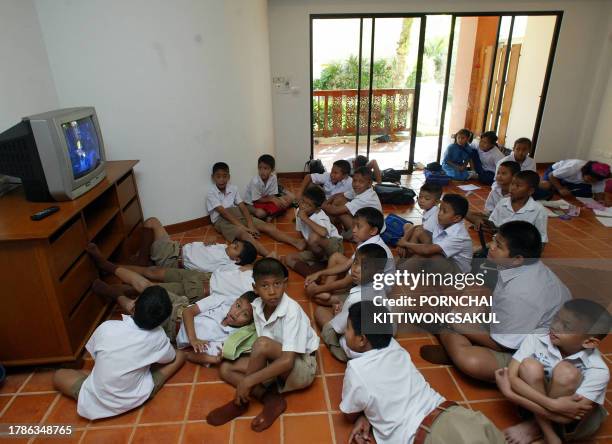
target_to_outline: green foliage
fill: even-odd
[[[359,62],[357,56],[351,55],[347,60],[341,61],[335,61],[326,65],[322,71],[320,78],[313,81],[313,89],[318,90],[349,89],[357,89],[358,85],[358,80]],[[374,71],[373,84],[373,88],[391,88],[393,79],[393,62],[387,59],[375,59],[373,66],[373,73]],[[362,89],[368,89],[370,79],[369,72],[370,68],[369,59],[363,59],[361,78],[362,85]]]

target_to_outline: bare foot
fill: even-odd
[[[252,431],[261,432],[270,427],[279,416],[286,410],[287,405],[283,396],[275,391],[268,391],[263,396],[261,400],[263,407],[262,411],[252,420],[251,425]]]
[[[324,293],[320,293],[312,296],[312,300],[319,305],[326,306],[332,306],[331,297],[332,297],[331,293],[325,292]]]
[[[221,354],[214,356],[212,356],[206,353],[201,353],[187,352],[186,357],[187,361],[197,364],[206,366],[209,365],[216,365],[221,363],[223,358],[222,358]]]
[[[265,257],[272,258],[278,259],[278,256],[276,252],[272,252],[270,253]]]
[[[507,442],[510,444],[529,444],[541,437],[541,431],[535,420],[529,420],[507,428],[503,432]]]
[[[126,314],[132,315],[134,314],[135,306],[136,301],[129,298],[123,295],[121,295],[117,297],[117,303]]]
[[[302,251],[306,249],[307,244],[305,240],[303,239],[296,239],[296,240],[293,244],[294,247],[300,251]]]
[[[233,400],[226,404],[213,410],[207,415],[206,419],[209,424],[215,426],[219,426],[224,424],[244,414],[248,409],[248,403],[239,405],[235,404]]]
[[[452,365],[452,362],[446,351],[442,345],[425,345],[420,348],[419,353],[422,358],[427,361],[434,364],[441,365]]]

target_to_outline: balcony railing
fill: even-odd
[[[314,133],[315,137],[347,136],[356,134],[357,100],[357,89],[345,89],[343,90],[313,90],[313,109]],[[414,89],[374,89],[372,95],[371,126],[370,134],[386,134],[390,135],[400,131],[409,131],[411,127],[412,114],[414,98]],[[367,135],[368,117],[368,90],[362,90],[359,95],[360,106],[359,117],[359,135]]]

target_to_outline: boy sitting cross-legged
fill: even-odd
[[[358,356],[346,346],[345,334],[349,308],[354,304],[359,302],[364,298],[373,296],[371,285],[375,274],[383,273],[387,258],[386,251],[378,244],[368,244],[360,247],[356,252],[352,266],[350,275],[354,286],[351,289],[345,301],[336,296],[332,296],[332,308],[320,306],[316,308],[315,319],[321,331],[321,336],[331,354],[339,360],[345,362],[349,359]]]
[[[612,320],[607,310],[597,303],[586,299],[574,299],[565,303],[551,324],[550,333],[538,335],[527,335],[508,367],[497,371],[496,378],[499,388],[507,398],[536,415],[534,419],[506,429],[505,434],[510,443],[530,443],[542,436],[547,444],[552,444],[585,439],[595,433],[607,416],[604,405],[609,377],[608,367],[597,348],[610,330]]]
[[[307,243],[307,249],[299,253],[293,253],[286,256],[286,265],[305,277],[322,268],[315,266],[326,260],[335,253],[343,254],[343,240],[325,212],[320,208],[325,200],[325,194],[320,187],[312,185],[305,190],[299,202],[296,218],[296,230],[300,232]]]
[[[302,251],[306,245],[304,240],[295,238],[283,232],[276,229],[274,225],[265,222],[251,215],[245,204],[242,200],[236,186],[229,183],[230,177],[229,166],[223,162],[218,162],[213,165],[212,178],[214,185],[208,192],[206,202],[206,208],[209,214],[211,222],[217,231],[222,234],[225,239],[232,243],[235,239],[250,241],[262,256],[267,256],[272,253],[261,243],[257,240],[262,232],[267,234],[275,240],[289,244]]]
[[[258,297],[253,303],[254,321],[258,337],[249,356],[240,358],[233,362],[224,362],[220,369],[221,377],[227,382],[236,387],[235,399],[209,413],[206,419],[208,423],[215,426],[224,424],[246,413],[251,396],[257,399],[263,404],[263,410],[251,421],[251,428],[256,431],[262,431],[271,426],[286,408],[286,402],[281,393],[302,389],[311,385],[314,379],[317,365],[315,353],[319,345],[319,339],[310,324],[308,317],[299,304],[292,299],[285,293],[288,279],[288,271],[281,262],[273,258],[265,258],[256,262],[253,270],[254,290]]]
[[[442,195],[442,186],[432,183],[425,183],[420,189],[417,201],[419,206],[423,211],[421,225],[415,225],[408,223],[404,225],[403,229],[404,233],[401,239],[402,243],[407,242],[417,242],[421,236],[420,232],[424,230],[432,233],[437,225],[440,200]],[[398,255],[405,258],[407,251],[402,247],[398,245]]]
[[[303,180],[299,191],[296,197],[299,199],[305,190],[312,184],[320,185],[323,189],[327,200],[336,195],[341,195],[351,190],[352,180],[350,173],[351,167],[349,162],[345,160],[338,160],[333,163],[331,172],[307,174]]]
[[[292,194],[287,192],[280,194],[277,177],[274,173],[275,167],[275,158],[267,153],[258,158],[258,174],[254,176],[247,186],[245,193],[245,201],[250,212],[257,218],[269,221],[274,217],[284,213],[291,204],[294,198]]]
[[[184,365],[185,357],[183,352],[174,350],[160,325],[170,316],[172,306],[166,290],[158,286],[151,286],[144,291],[135,304],[133,316],[123,316],[122,320],[109,320],[102,323],[94,332],[86,345],[95,362],[90,374],[75,370],[63,369],[57,370],[53,379],[55,388],[64,394],[77,400],[77,411],[79,415],[92,420],[118,415],[141,405],[156,394],[167,380]]]
[[[452,443],[457,444],[499,444],[506,443],[503,434],[481,413],[462,407],[451,401],[447,401],[431,387],[414,365],[408,352],[392,338],[393,328],[391,324],[375,322],[375,316],[387,314],[387,308],[376,306],[372,301],[362,301],[351,306],[348,312],[348,320],[345,335],[347,346],[359,355],[349,361],[344,377],[341,402],[339,408],[354,425],[348,440],[349,444],[377,443],[394,444]]]
[[[347,294],[352,284],[351,276],[344,274],[350,270],[354,259],[354,254],[350,259],[339,253],[335,253],[329,258],[327,268],[309,275],[305,280],[306,294],[319,304],[328,306],[332,304],[331,297],[334,292],[343,292]],[[393,259],[392,253],[379,234],[384,224],[384,216],[379,210],[369,207],[358,210],[355,214],[353,228],[353,239],[357,244],[357,249],[364,245],[372,243],[380,245],[386,251],[388,259]],[[392,273],[396,270],[393,260],[388,260],[385,273]],[[323,283],[317,283],[322,277]]]
[[[463,327],[457,324],[442,331],[439,337],[442,346],[423,346],[420,353],[427,361],[439,364],[452,362],[458,369],[476,379],[493,382],[495,378],[495,370],[507,366],[515,352],[528,334],[546,332],[554,315],[564,303],[571,297],[568,289],[548,267],[540,261],[542,244],[539,232],[532,224],[522,221],[513,221],[502,225],[490,245],[487,258],[496,265],[498,272],[498,280],[492,296],[491,312],[496,314],[497,323],[491,324],[488,331],[475,327]]]

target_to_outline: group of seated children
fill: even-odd
[[[255,216],[266,218],[293,203],[293,195],[278,196],[272,156],[259,158],[259,175],[249,183],[249,208],[229,180],[229,167],[223,163],[213,165],[213,185],[206,202],[213,226],[230,244],[185,243],[174,242],[156,218],[146,220],[136,265],[118,265],[107,260],[93,243],[86,250],[102,273],[120,279],[121,285],[95,281],[94,292],[113,299],[125,313],[121,320],[107,320],[96,329],[86,346],[96,362],[91,373],[64,369],[56,371],[54,383],[61,392],[76,399],[78,413],[91,420],[117,415],[143,404],[188,360],[201,365],[219,365],[221,378],[236,388],[232,399],[207,414],[206,421],[219,426],[245,414],[252,398],[263,406],[251,423],[252,430],[264,431],[288,408],[283,393],[303,389],[314,383],[319,338],[302,307],[286,293],[289,273],[285,264],[305,277],[305,292],[318,306],[313,314],[325,345],[336,359],[348,362],[339,409],[354,423],[348,443],[435,443],[527,443],[543,437],[549,444],[593,435],[605,417],[603,407],[609,372],[596,347],[610,329],[611,319],[608,311],[595,302],[572,298],[568,289],[540,259],[547,236],[546,213],[532,197],[541,184],[528,159],[528,141],[518,139],[513,156],[488,156],[497,138],[484,134],[481,138],[479,162],[453,152],[444,162],[452,168],[471,163],[492,173],[495,181],[483,213],[471,212],[466,197],[444,192],[439,185],[424,183],[417,199],[423,213],[422,225],[407,224],[397,246],[399,262],[379,235],[384,229],[383,209],[372,188],[372,171],[367,167],[356,168],[351,179],[349,161],[336,161],[330,173],[307,175],[297,195],[296,238]],[[497,384],[503,395],[530,413],[524,422],[501,432],[483,415],[446,400],[430,387],[407,353],[394,339],[395,325],[374,322],[374,318],[388,309],[372,304],[374,276],[404,268],[416,273],[424,269],[446,274],[468,273],[472,270],[473,246],[464,220],[494,234],[486,255],[497,271],[490,310],[499,321],[486,330],[460,325],[443,325],[438,335],[440,345],[423,346],[419,353],[431,363],[453,365],[470,377]],[[261,232],[300,250],[279,260],[258,239]],[[597,179],[610,176],[601,163],[589,162],[579,168],[582,180],[598,186]],[[547,180],[555,187],[573,183],[567,174],[568,164],[550,170]],[[344,255],[343,237],[349,237],[357,245],[351,258]],[[469,135],[457,133],[458,150],[463,150]],[[391,286],[385,286],[383,298],[391,298]]]

